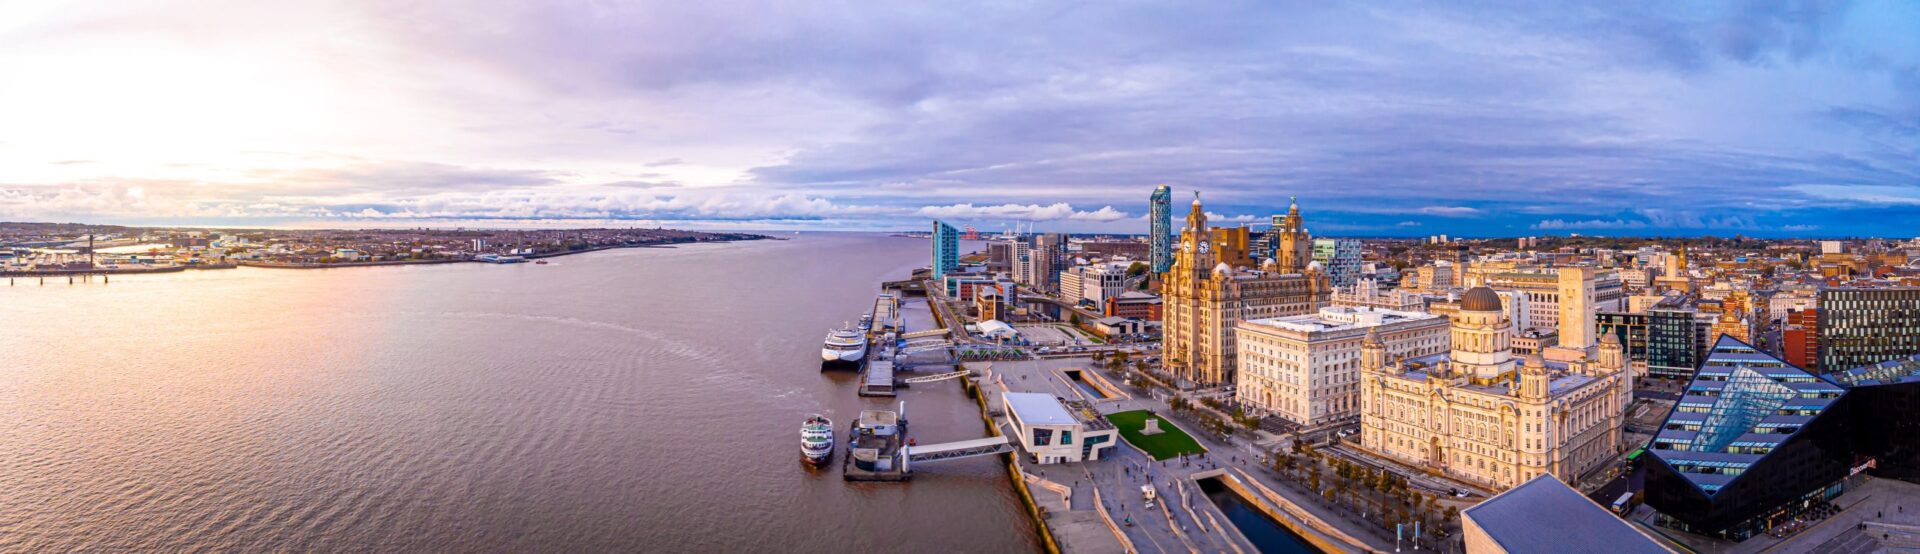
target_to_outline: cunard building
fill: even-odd
[[[1375,335],[1364,340],[1361,351],[1361,446],[1409,465],[1427,467],[1459,479],[1497,489],[1507,489],[1548,472],[1569,483],[1623,452],[1624,409],[1631,400],[1631,380],[1618,339],[1609,333],[1598,346],[1586,349],[1554,348],[1518,361],[1511,350],[1512,329],[1498,296],[1491,288],[1477,287],[1467,292],[1450,324],[1450,352],[1424,357],[1388,360],[1386,345]]]
[[[1255,267],[1246,267],[1247,258],[1224,261],[1196,193],[1181,234],[1173,265],[1163,288],[1163,358],[1166,370],[1178,377],[1202,385],[1232,384],[1236,376],[1235,325],[1242,320],[1307,314],[1327,305],[1331,290],[1323,270],[1298,246],[1291,247],[1285,263],[1269,258]],[[1304,226],[1290,226],[1302,236],[1286,237],[1285,245],[1307,245]],[[1297,205],[1288,216],[1298,221]]]

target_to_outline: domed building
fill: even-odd
[[[1285,257],[1264,269],[1255,269],[1255,260],[1246,254],[1245,244],[1215,244],[1217,236],[1231,235],[1244,237],[1246,233],[1228,234],[1215,233],[1209,226],[1197,193],[1175,251],[1173,269],[1166,274],[1162,289],[1163,323],[1163,365],[1170,374],[1203,386],[1235,383],[1237,360],[1234,328],[1238,322],[1249,319],[1308,314],[1328,305],[1331,288],[1324,273],[1313,271],[1289,271]]]
[[[1459,479],[1497,490],[1513,487],[1545,472],[1572,483],[1588,472],[1605,466],[1624,450],[1624,412],[1631,400],[1631,378],[1618,337],[1608,332],[1597,346],[1585,348],[1551,348],[1517,362],[1512,351],[1512,326],[1498,296],[1490,287],[1475,287],[1463,296],[1449,326],[1450,351],[1417,358],[1388,360],[1386,347],[1373,340],[1361,347],[1361,447],[1410,465],[1430,468]]]

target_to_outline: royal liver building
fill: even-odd
[[[1162,290],[1164,314],[1164,363],[1167,371],[1178,377],[1205,386],[1233,383],[1236,375],[1234,328],[1240,320],[1307,314],[1327,305],[1331,291],[1326,277],[1317,266],[1295,267],[1305,260],[1294,256],[1287,267],[1270,258],[1256,264],[1248,253],[1246,228],[1210,229],[1197,193],[1182,231],[1174,262]]]

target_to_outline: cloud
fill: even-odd
[[[1802,184],[1788,187],[1790,190],[1819,199],[1868,204],[1920,206],[1920,189],[1913,186],[1869,185]]]
[[[1068,217],[1069,219],[1079,221],[1088,221],[1107,222],[1116,221],[1129,218],[1127,214],[1117,210],[1110,206],[1104,206],[1101,208],[1091,212],[1076,212]]]
[[[1460,206],[1430,206],[1418,209],[1416,213],[1449,217],[1468,217],[1480,214],[1481,210],[1477,208]]]
[[[1126,214],[1109,206],[1093,211],[1077,211],[1068,203],[1056,203],[1048,205],[1028,204],[1007,204],[987,206],[976,206],[970,203],[922,207],[913,213],[922,216],[941,219],[970,220],[1058,221],[1063,220],[1088,221],[1114,221],[1127,218]]]
[[[1807,223],[1835,232],[1891,232],[1920,216],[1920,154],[1911,138],[1920,135],[1920,44],[1907,39],[1920,7],[1906,3],[1742,3],[1723,7],[1578,1],[1575,5],[1432,5],[1413,10],[1321,3],[1277,9],[1266,4],[1126,5],[1080,11],[1042,4],[770,5],[749,1],[552,3],[509,0],[311,3],[288,7],[233,0],[186,0],[191,9],[109,0],[0,21],[1,129],[8,217],[196,222],[208,217],[534,217],[735,218],[917,228],[928,216],[1058,222],[1062,228],[1137,232],[1153,184],[1205,191],[1209,210],[1242,214],[1272,213],[1298,195],[1312,227],[1462,234],[1531,226],[1772,231]],[[1864,203],[1877,217],[1838,216]],[[1217,222],[1260,222],[1263,216],[1235,215]]]
[[[1422,225],[1419,221],[1402,221],[1395,225],[1401,227],[1418,227]]]
[[[1531,229],[1546,230],[1583,229],[1642,229],[1648,226],[1644,221],[1631,221],[1618,219],[1608,220],[1587,220],[1569,221],[1557,219],[1544,220],[1530,226]]]
[[[1270,221],[1270,218],[1256,215],[1244,214],[1229,216],[1223,214],[1212,212],[1206,212],[1207,217],[1210,224],[1240,224],[1262,222]]]

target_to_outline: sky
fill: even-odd
[[[1916,237],[1920,220],[1920,2],[1366,2],[738,2],[504,1],[10,0],[0,3],[0,220],[172,225],[372,227],[598,225],[773,229],[924,229],[933,217],[987,231],[1145,232],[1146,198],[1157,184],[1171,185],[1181,214],[1196,191],[1217,223],[1261,223],[1295,197],[1316,236],[1736,235]]]

